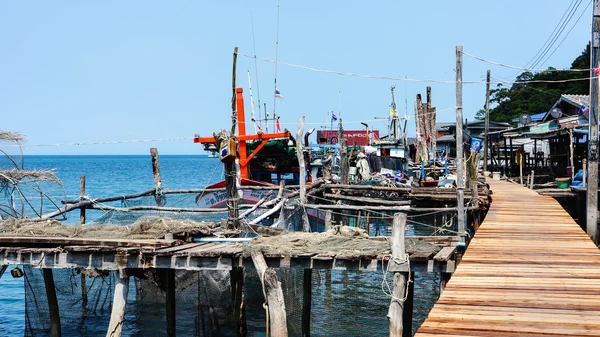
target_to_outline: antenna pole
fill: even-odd
[[[262,122],[261,105],[260,95],[259,84],[259,80],[257,62],[256,54],[255,41],[253,19],[252,10],[251,13],[251,20],[252,32],[253,42],[254,58],[255,68],[256,78],[257,78],[256,82],[258,105],[259,120],[259,124],[260,126]]]
[[[279,11],[280,7],[279,0],[278,0],[277,9],[277,19],[276,40],[276,45],[275,66],[274,87],[273,91],[274,99],[273,116],[275,116],[276,110],[276,104],[277,96],[276,98],[277,82],[277,78],[278,56],[278,47],[279,25]],[[267,119],[267,127],[268,125],[268,116]]]
[[[588,173],[587,196],[587,206],[586,231],[595,243],[598,243],[598,228],[597,221],[598,199],[598,116],[600,112],[599,98],[600,90],[598,76],[594,72],[594,68],[600,68],[598,49],[600,36],[600,5],[599,0],[594,0],[593,9],[593,13],[591,51],[591,71],[590,105],[588,137]]]

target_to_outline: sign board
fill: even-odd
[[[361,146],[367,145],[367,137],[366,130],[344,130],[343,133],[343,138],[347,140],[349,146],[353,145],[353,139],[356,138],[356,145]],[[338,130],[317,130],[317,144],[329,144],[333,145],[338,144]],[[379,130],[370,130],[369,133],[373,139],[379,139]]]

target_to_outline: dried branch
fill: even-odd
[[[50,182],[56,183],[60,184],[61,182],[56,176],[54,169],[46,170],[22,170],[12,169],[10,170],[0,170],[0,184],[4,183],[17,184],[23,180],[30,180]]]
[[[27,140],[20,134],[15,132],[7,131],[0,130],[0,141],[8,141],[21,142]]]

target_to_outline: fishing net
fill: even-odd
[[[314,269],[310,280],[311,284],[310,331],[312,336],[361,336],[384,335],[388,333],[387,312],[390,300],[382,271],[322,270]],[[182,336],[236,336],[236,322],[233,315],[233,307],[230,272],[217,270],[195,271],[175,271],[176,332]],[[105,335],[110,321],[116,272],[84,271],[65,269],[52,269],[58,306],[62,336],[94,336]],[[166,336],[166,311],[165,270],[134,271],[130,278],[123,331],[123,336]],[[25,337],[49,336],[51,321],[43,269],[25,267]],[[283,290],[289,336],[302,336],[302,325],[304,294],[304,273],[309,271],[296,268],[274,268]],[[253,268],[244,268],[244,296],[247,336],[264,336],[266,325],[266,317],[263,292],[260,280]],[[417,274],[415,286],[413,332],[422,323],[436,299],[439,291],[439,278],[434,274]],[[391,286],[392,275],[387,275],[386,282]],[[84,287],[87,295],[84,301]]]

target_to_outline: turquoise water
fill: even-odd
[[[24,169],[56,169],[56,174],[62,181],[64,189],[60,186],[48,184],[44,185],[45,191],[57,202],[65,198],[78,200],[80,175],[86,175],[86,194],[93,198],[130,194],[153,188],[153,176],[150,156],[138,155],[140,156],[24,156]],[[206,158],[205,156],[182,156],[166,155],[160,157],[161,175],[164,187],[175,189],[203,188],[210,183],[222,180],[222,167],[219,160]],[[24,290],[23,278],[14,278],[10,276],[10,267],[0,280],[0,336],[16,336],[23,335],[25,323]],[[78,212],[73,212],[69,216],[68,222],[78,222]],[[102,212],[89,212],[90,221],[95,216],[100,216]],[[46,202],[46,210],[51,211]]]
[[[130,194],[147,190],[153,188],[153,179],[150,155],[145,156],[25,156],[25,169],[56,169],[57,176],[62,180],[64,188],[54,185],[45,185],[45,191],[56,201],[79,198],[79,175],[86,175],[86,194],[93,198]],[[385,335],[387,331],[386,309],[389,303],[381,291],[381,275],[347,275],[334,273],[333,279],[325,283],[315,283],[313,298],[314,335],[332,336],[345,331],[355,331],[355,335]],[[222,166],[218,160],[199,156],[160,156],[160,162],[163,187],[170,189],[184,189],[203,188],[209,184],[222,180]],[[23,335],[25,324],[24,289],[23,278],[12,278],[9,269],[0,280],[0,336],[16,336]],[[415,291],[415,319],[418,324],[426,315],[437,295],[437,275],[417,275]],[[193,198],[177,200],[170,196],[169,205],[193,202]],[[68,222],[79,222],[77,211],[69,215]],[[99,211],[88,212],[88,221],[103,214]],[[347,325],[338,326],[342,319],[351,319]],[[139,335],[125,330],[124,335]],[[261,335],[259,327],[254,335]],[[411,228],[410,233],[418,232],[415,228]],[[52,210],[45,205],[46,212]]]

